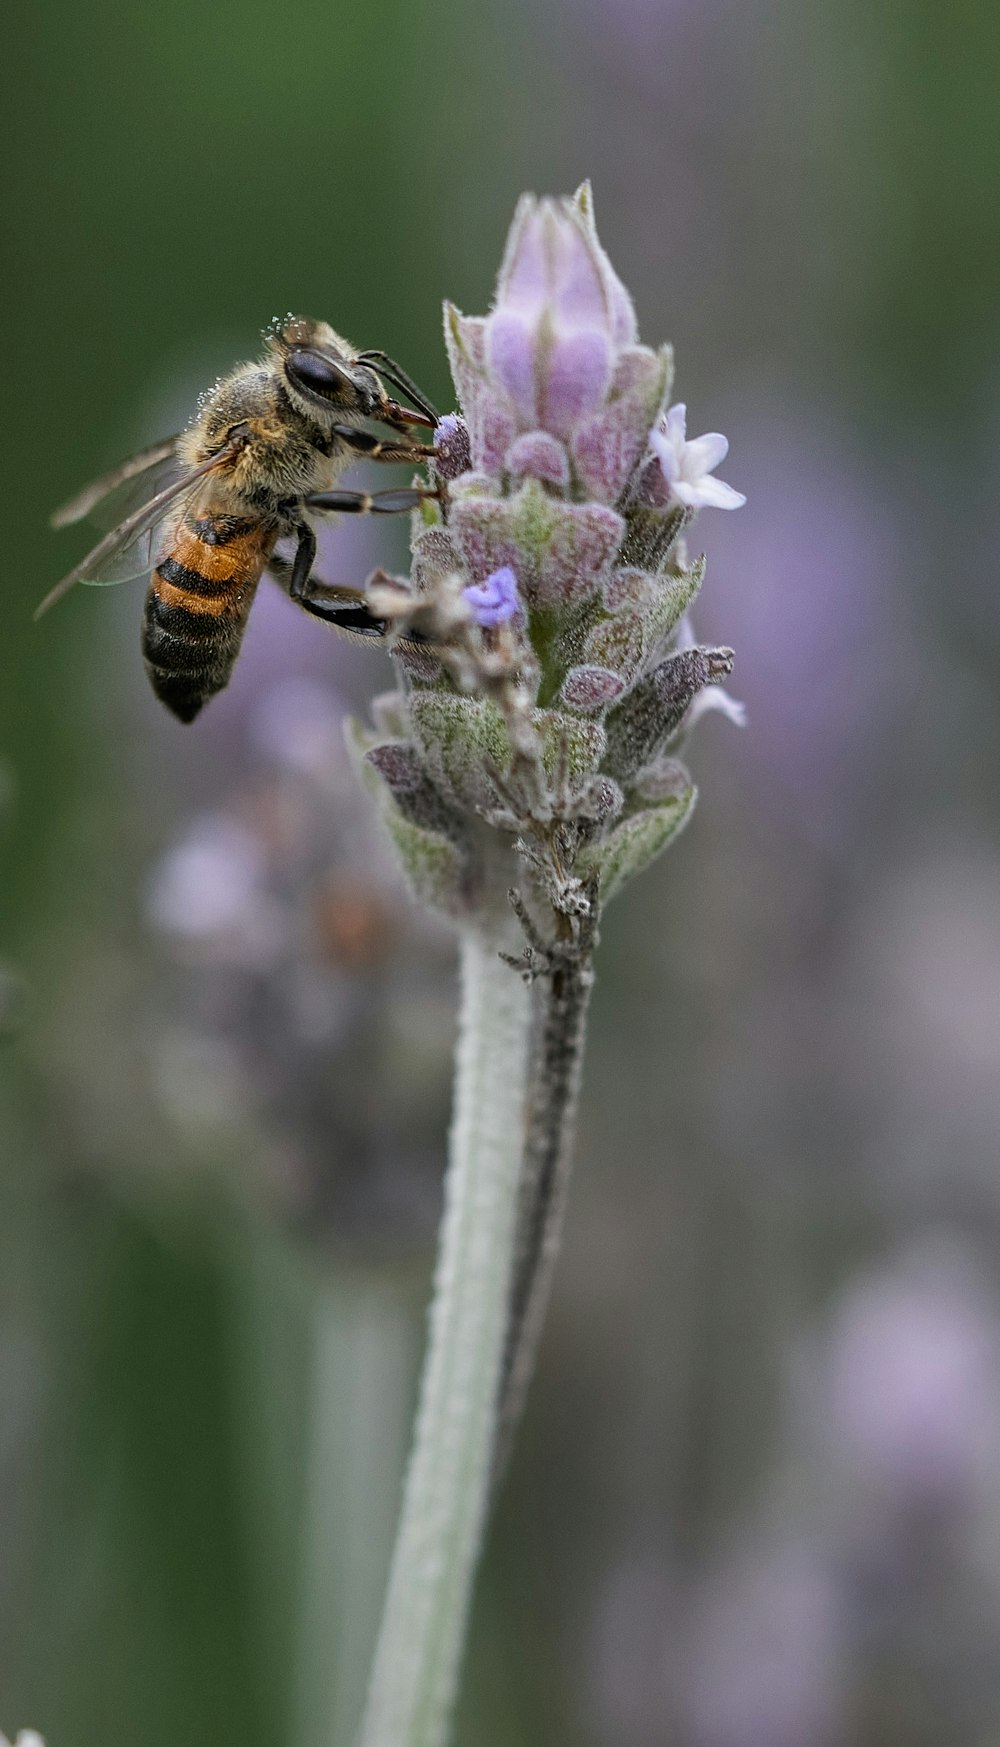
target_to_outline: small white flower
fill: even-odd
[[[720,433],[709,433],[690,441],[686,439],[686,404],[679,402],[669,409],[664,418],[650,434],[650,443],[659,461],[672,498],[689,508],[710,507],[735,510],[746,502],[746,496],[727,484],[710,476],[728,454],[728,439]]]
[[[13,1747],[46,1747],[41,1737],[35,1730],[21,1730],[18,1735]],[[0,1733],[0,1747],[11,1747],[9,1740],[4,1734]]]

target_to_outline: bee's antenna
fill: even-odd
[[[358,362],[375,364],[381,373],[398,389],[409,397],[417,408],[436,425],[440,419],[440,415],[430,401],[422,393],[408,375],[388,354],[380,350],[367,350],[358,354]]]

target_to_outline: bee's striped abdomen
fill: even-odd
[[[274,525],[264,520],[211,512],[181,520],[170,553],[154,571],[146,598],[142,648],[152,687],[163,703],[183,722],[191,722],[207,700],[227,685],[241,643],[256,587],[278,536]]]

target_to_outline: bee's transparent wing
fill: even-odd
[[[103,538],[79,564],[53,588],[36,609],[35,618],[40,617],[78,582],[100,585],[109,585],[147,574],[163,555],[183,501],[209,474],[227,463],[237,451],[239,444],[231,442],[215,455],[176,478]]]
[[[124,500],[127,494],[134,499],[136,490],[142,493],[141,501],[147,502],[169,482],[170,477],[179,475],[180,465],[177,455],[178,438],[174,436],[140,451],[86,487],[53,513],[50,524],[56,529],[73,524],[93,514],[100,506],[103,512],[108,500],[112,500],[111,515],[104,525],[120,524],[126,517],[133,505]],[[130,485],[132,489],[130,494],[123,493],[123,488]]]

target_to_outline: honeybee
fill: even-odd
[[[107,584],[151,574],[143,618],[142,651],[154,693],[185,724],[230,680],[259,581],[268,569],[299,605],[351,633],[378,637],[387,629],[364,607],[364,590],[326,585],[312,574],[317,544],[313,518],[334,512],[394,514],[408,511],[438,493],[427,487],[367,493],[333,489],[342,471],[357,457],[388,462],[425,460],[434,448],[411,437],[409,427],[435,428],[437,412],[397,364],[380,351],[357,351],[326,323],[288,317],[267,331],[264,357],[239,366],[202,397],[195,419],[185,431],[137,454],[78,494],[51,518],[58,528],[139,495],[139,502],[40,603],[36,619],[78,582]],[[375,365],[390,384],[414,403],[409,407],[389,397]],[[362,420],[376,421],[394,434],[383,438],[362,427]],[[281,540],[295,540],[293,558],[276,552]]]

